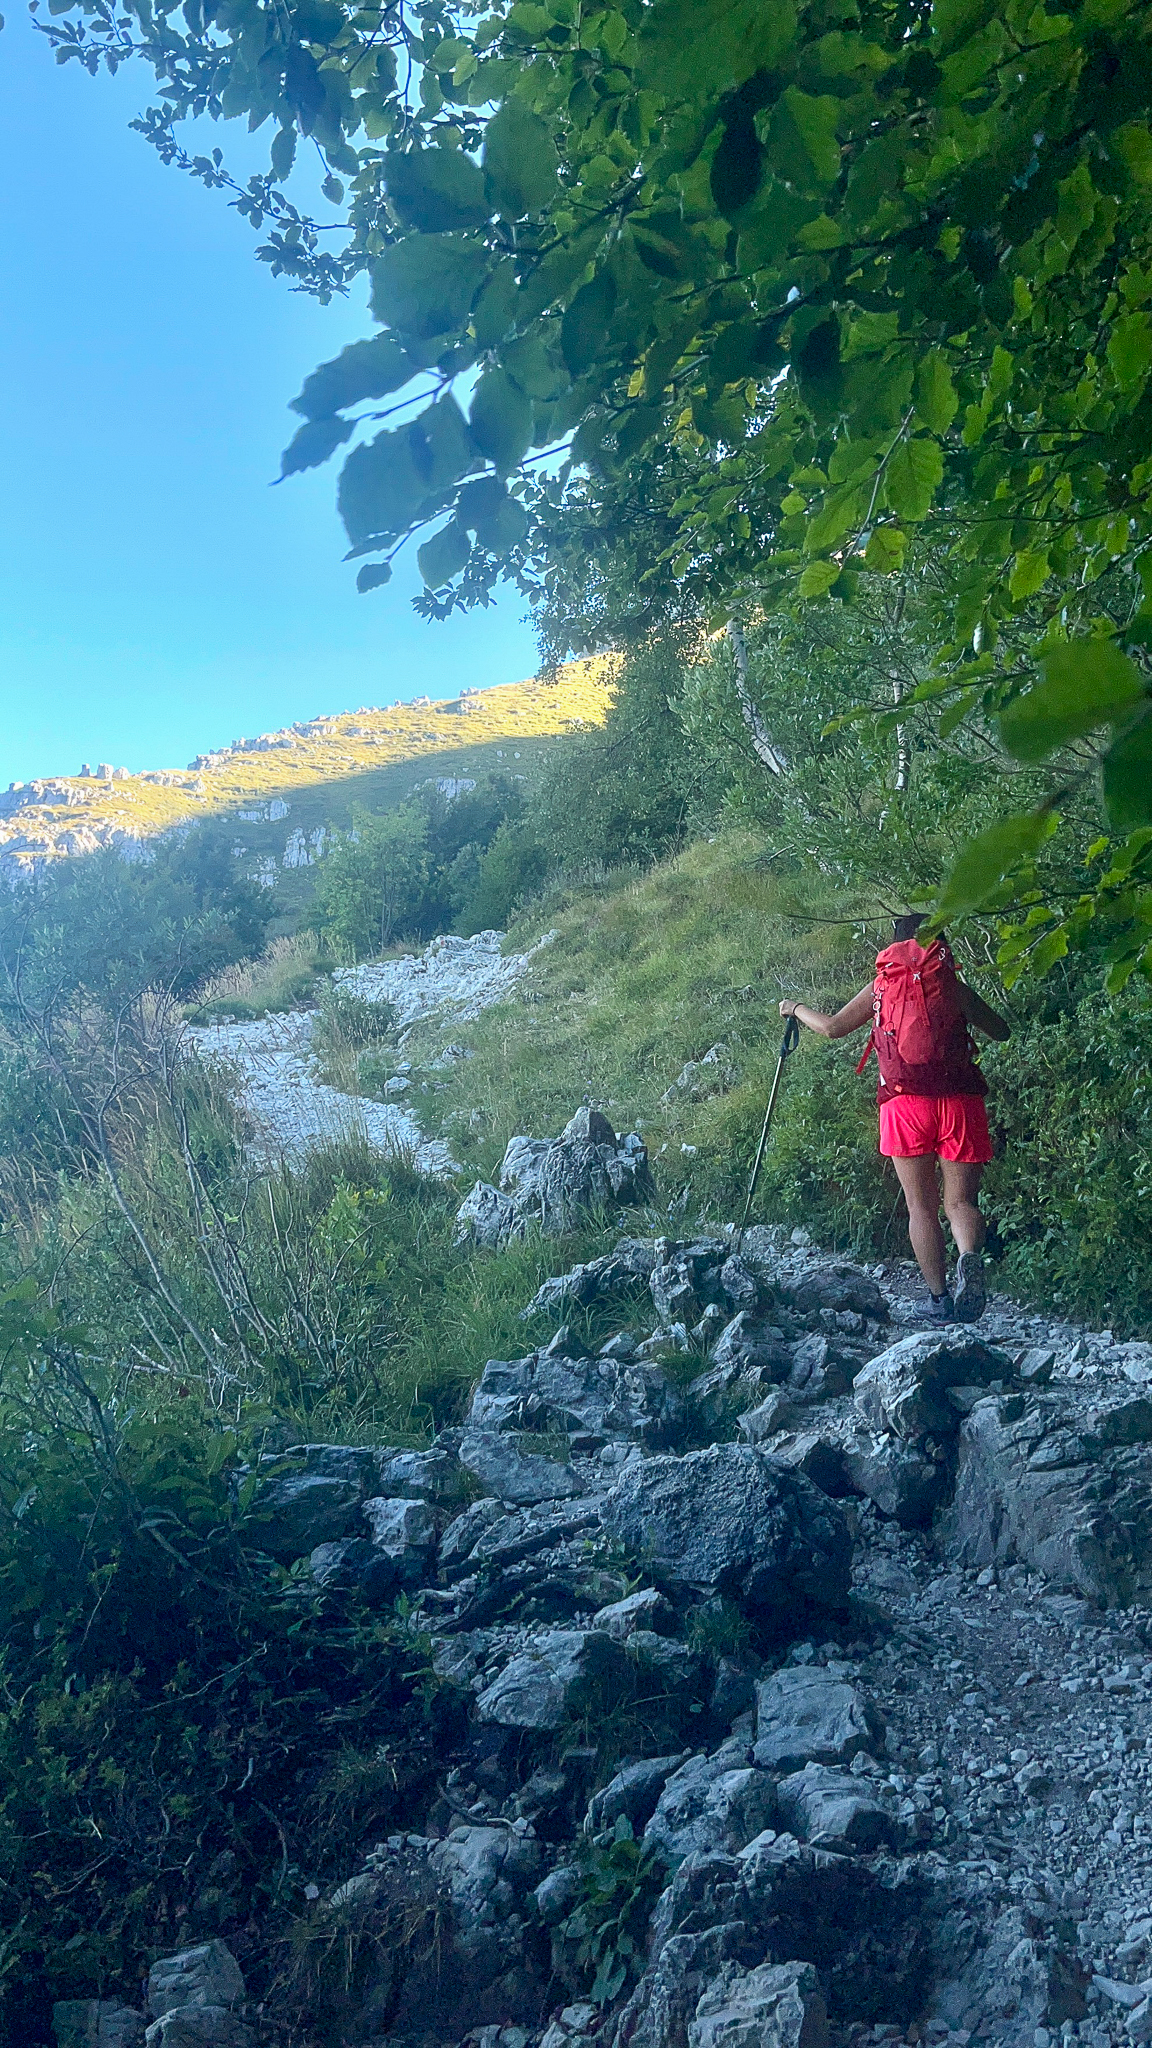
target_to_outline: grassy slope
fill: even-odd
[[[557,942],[541,955],[524,995],[451,1032],[475,1052],[450,1077],[432,1074],[417,1103],[426,1122],[439,1123],[466,1168],[489,1178],[513,1132],[552,1135],[585,1097],[606,1108],[619,1129],[640,1124],[656,1166],[662,1203],[684,1217],[739,1217],[780,1041],[779,997],[786,991],[831,1009],[871,980],[875,948],[888,931],[861,929],[834,900],[772,875],[759,841],[727,833],[647,873],[543,903],[510,937],[516,945],[555,925]],[[1152,1331],[1152,1293],[1146,1261],[1130,1254],[1152,1238],[1152,1186],[1146,1140],[1148,1071],[1144,1011],[1122,1019],[1096,1044],[1091,1035],[1099,1004],[1094,992],[1053,1020],[1044,992],[1023,988],[1010,997],[969,960],[967,977],[1013,1021],[1012,1042],[982,1049],[997,1156],[987,1176],[987,1211],[1004,1226],[1006,1253],[997,1281],[1023,1297],[1132,1336]],[[805,1033],[785,1076],[755,1213],[804,1225],[821,1241],[864,1254],[907,1257],[903,1204],[892,1167],[877,1154],[874,1064],[860,1078],[853,1072],[863,1038],[833,1045]],[[661,1100],[684,1066],[719,1042],[727,1046],[727,1073],[714,1094]]]
[[[85,826],[114,826],[142,837],[190,820],[260,806],[277,797],[290,804],[289,816],[277,824],[244,824],[241,837],[254,854],[281,852],[289,830],[345,821],[354,803],[382,809],[409,791],[413,762],[436,775],[472,774],[482,766],[514,767],[518,751],[528,762],[544,741],[603,720],[610,689],[611,662],[601,658],[567,664],[552,682],[529,680],[422,707],[408,704],[343,713],[326,720],[323,733],[293,736],[297,743],[288,749],[231,753],[202,770],[182,772],[178,782],[162,783],[135,776],[109,783],[77,777],[59,779],[80,802],[47,802],[22,808],[9,822],[9,831],[54,833]]]

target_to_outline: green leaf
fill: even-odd
[[[931,434],[940,435],[946,432],[956,414],[959,402],[947,360],[938,350],[931,350],[920,362],[916,371],[914,387],[916,412],[919,420]]]
[[[937,441],[925,436],[916,436],[905,441],[890,457],[885,476],[888,503],[901,519],[911,521],[923,520],[930,508],[934,493],[943,478],[943,456]]]
[[[1019,550],[1016,555],[1009,581],[1009,591],[1013,599],[1024,599],[1038,591],[1049,576],[1049,559],[1047,551]]]
[[[315,467],[328,460],[338,446],[348,440],[354,430],[355,422],[338,417],[307,421],[297,432],[281,458],[281,478]]]
[[[773,119],[773,138],[776,145],[778,168],[784,169],[792,149],[792,138],[788,133],[789,125],[799,139],[817,182],[823,186],[833,183],[840,172],[841,152],[836,130],[841,111],[841,101],[830,95],[809,95],[791,85],[783,94]],[[779,151],[782,144],[785,151],[785,165],[779,162]]]
[[[467,532],[454,519],[417,550],[417,564],[425,585],[432,590],[438,589],[451,580],[466,564],[471,552],[471,544]]]
[[[1001,713],[998,726],[1004,746],[1019,760],[1039,761],[1064,744],[1132,711],[1145,693],[1141,677],[1133,662],[1108,639],[1080,639],[1055,648],[1042,659],[1042,679]]]
[[[461,411],[451,394],[445,394],[410,424],[408,431],[411,438],[416,469],[425,476],[427,492],[438,494],[469,470],[477,467],[474,449]]]
[[[932,924],[937,927],[954,916],[968,914],[985,906],[1004,877],[1026,860],[1034,856],[1058,826],[1058,816],[1053,810],[1044,809],[1033,812],[1010,815],[985,829],[965,846],[953,866],[932,912]]]
[[[1102,763],[1103,794],[1109,822],[1115,830],[1129,831],[1152,823],[1152,707],[1148,707],[1113,743]]]
[[[889,525],[875,528],[869,538],[865,551],[864,560],[866,568],[874,572],[884,574],[894,573],[902,568],[907,544],[907,537],[899,527]]]
[[[610,271],[601,268],[593,278],[580,287],[564,314],[561,329],[561,347],[565,363],[572,377],[578,376],[596,361],[607,341],[608,331],[615,309],[617,292],[615,281]]]
[[[351,344],[335,359],[318,367],[305,381],[302,391],[292,403],[292,409],[312,420],[323,418],[367,398],[383,396],[402,387],[415,374],[413,366],[396,340],[391,335],[381,335],[372,339]]]
[[[424,342],[456,331],[464,327],[473,301],[488,272],[491,260],[487,250],[457,234],[414,234],[386,248],[373,267],[371,302],[374,317],[401,333]]]
[[[296,147],[296,131],[294,126],[281,127],[273,139],[270,149],[269,161],[271,174],[274,180],[281,182],[288,177],[294,163]]]
[[[564,367],[542,332],[538,329],[511,343],[501,351],[501,365],[528,397],[545,402],[559,398],[568,387],[569,380]],[[550,323],[548,333],[554,343],[558,339],[559,329],[555,323]]]
[[[741,84],[757,71],[776,62],[791,43],[796,31],[796,14],[791,0],[658,0],[644,12],[639,33],[637,75],[639,82],[672,100],[706,100],[716,93]]]
[[[338,507],[354,548],[376,537],[386,542],[406,532],[427,506],[431,510],[444,492],[477,460],[463,417],[453,398],[447,394],[410,423],[353,451],[344,465],[338,495]]]
[[[504,370],[494,369],[485,373],[478,382],[473,396],[469,418],[472,440],[502,475],[514,470],[530,447],[532,428],[532,402]]]
[[[541,212],[556,196],[559,163],[552,136],[545,122],[517,99],[509,99],[486,126],[483,158],[485,185],[489,208],[510,221]]]
[[[462,486],[457,503],[457,521],[474,532],[480,545],[494,553],[502,553],[515,546],[522,540],[527,529],[527,518],[521,504],[510,496],[501,480],[493,476],[486,476]]]
[[[358,572],[356,582],[357,591],[362,594],[388,583],[392,577],[391,563],[386,562],[365,564]]]
[[[404,224],[426,233],[480,226],[487,220],[490,210],[485,197],[485,181],[479,168],[459,149],[429,148],[389,154],[384,163],[388,196]]]
[[[800,576],[798,588],[800,597],[806,600],[816,599],[825,595],[837,581],[841,572],[839,564],[828,560],[810,563]]]
[[[1108,360],[1121,387],[1128,388],[1140,382],[1145,378],[1152,363],[1152,322],[1146,313],[1135,312],[1125,316],[1114,323],[1107,349]]]
[[[805,551],[815,554],[826,553],[859,525],[866,511],[871,493],[867,485],[849,484],[826,494],[820,509],[809,522],[805,536]]]

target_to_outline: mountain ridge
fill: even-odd
[[[293,797],[323,785],[375,780],[374,772],[506,740],[540,741],[604,722],[615,672],[611,656],[599,656],[565,664],[548,679],[535,678],[433,701],[425,698],[326,714],[195,756],[187,768],[130,772],[107,763],[83,764],[82,773],[14,783],[0,797],[0,875],[11,884],[52,860],[115,847],[125,859],[147,859],[147,841],[207,817],[230,815],[251,824],[276,823],[290,813]],[[306,847],[299,860],[288,865],[309,863]]]

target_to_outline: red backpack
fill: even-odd
[[[877,955],[872,1032],[857,1071],[862,1072],[873,1049],[879,1059],[881,1100],[896,1094],[943,1095],[955,1093],[984,1094],[987,1088],[973,1057],[973,1050],[961,1004],[959,983],[953,956],[942,936],[923,948],[914,938],[892,944]]]

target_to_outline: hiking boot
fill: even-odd
[[[982,1315],[986,1302],[986,1293],[983,1256],[980,1252],[960,1254],[957,1265],[954,1306],[955,1319],[964,1322],[974,1322]]]
[[[947,1291],[940,1296],[930,1295],[927,1304],[917,1309],[914,1320],[932,1325],[950,1323],[955,1320],[956,1313],[952,1295]]]

